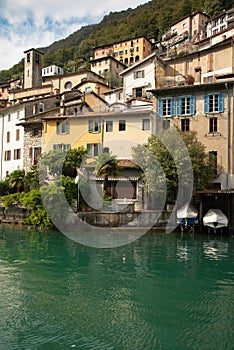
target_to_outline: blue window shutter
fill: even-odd
[[[60,122],[57,122],[56,125],[56,133],[59,134],[60,134]]]
[[[161,118],[163,115],[163,101],[161,98],[158,103],[158,113]]]
[[[192,96],[190,98],[190,114],[193,115],[195,114],[195,98],[196,97]]]
[[[93,122],[94,121],[90,120],[88,122],[88,131],[91,132],[93,131]]]
[[[65,126],[66,131],[67,135],[69,132],[69,122],[67,120]]]
[[[205,95],[204,98],[204,112],[205,114],[209,113],[209,95]]]
[[[180,116],[181,114],[181,98],[178,98],[177,101],[177,115]]]
[[[172,98],[171,101],[171,116],[174,117],[175,115],[175,98]]]
[[[92,156],[92,145],[93,144],[89,143],[87,145],[87,152],[88,150],[87,156],[90,157]]]
[[[219,112],[224,112],[224,97],[222,93],[219,93]]]

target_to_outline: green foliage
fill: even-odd
[[[118,174],[119,169],[118,168],[118,162],[116,158],[116,156],[111,153],[103,153],[99,155],[96,162],[95,171],[96,176],[102,176],[100,177],[111,176],[117,176]]]
[[[33,165],[30,170],[24,177],[24,184],[31,190],[39,189],[39,172],[38,165]]]
[[[8,176],[6,180],[10,188],[14,189],[13,190],[18,192],[23,189],[24,184],[24,180],[25,174],[24,170],[15,170]]]
[[[7,210],[16,205],[22,204],[21,203],[21,193],[14,193],[12,194],[11,194],[1,197],[1,201]]]
[[[40,159],[40,169],[43,173],[45,168],[47,168],[50,175],[54,176],[58,176],[62,174],[66,176],[76,177],[76,169],[79,168],[87,153],[87,150],[84,149],[84,147],[79,147],[76,149],[70,149],[67,151],[59,150],[61,149],[56,150],[52,150],[46,153],[43,153]]]
[[[137,164],[140,164],[144,172],[143,177],[146,184],[145,188],[148,193],[157,194],[158,196],[162,195],[165,190],[165,185],[166,183],[167,197],[167,201],[170,202],[175,199],[178,184],[179,177],[183,183],[190,187],[190,173],[186,171],[188,170],[191,163],[193,171],[193,185],[195,190],[198,191],[205,189],[215,178],[214,165],[205,151],[205,146],[200,142],[198,140],[195,132],[190,132],[184,133],[177,130],[174,132],[171,130],[167,130],[159,136],[151,136],[148,140],[147,144],[143,145],[139,145],[133,149],[133,158]],[[173,157],[170,150],[173,150]]]

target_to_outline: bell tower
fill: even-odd
[[[25,55],[24,60],[24,89],[38,87],[42,85],[42,60],[44,53],[41,52],[33,48],[24,52]]]

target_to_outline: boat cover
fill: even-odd
[[[203,224],[206,226],[216,229],[216,228],[227,227],[228,225],[228,220],[225,214],[219,209],[210,209],[203,218]]]
[[[192,204],[186,203],[185,205],[178,210],[177,211],[177,218],[180,219],[187,219],[191,218],[195,219],[196,218],[198,214],[198,210],[191,205]]]

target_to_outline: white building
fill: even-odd
[[[8,107],[1,110],[0,115],[1,116],[0,127],[1,131],[0,136],[1,147],[0,148],[0,155],[1,159],[0,164],[0,178],[1,180],[5,179],[8,175],[14,171],[19,169],[23,169],[23,163],[24,127],[16,125],[25,118],[25,111],[24,104],[20,104],[14,106]]]
[[[119,73],[123,78],[123,98],[125,102],[130,99],[134,97],[147,97],[147,90],[155,88],[157,83],[157,79],[165,75],[165,63],[159,58],[155,52],[150,55],[141,61],[129,67],[120,73]]]
[[[46,67],[42,69],[42,77],[56,75],[63,75],[63,69],[60,67],[56,65],[52,65],[47,67]]]

